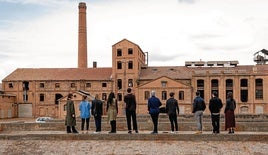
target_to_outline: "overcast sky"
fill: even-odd
[[[88,49],[88,67],[92,67],[92,62],[97,61],[99,67],[112,67],[111,57],[112,45],[125,38],[139,45],[144,52],[149,52],[149,66],[184,66],[185,61],[239,60],[239,65],[253,65],[253,54],[262,49],[268,49],[268,0],[85,0],[87,7]],[[80,1],[76,0],[0,0],[0,79],[3,79],[17,68],[77,68],[78,30],[78,5]]]

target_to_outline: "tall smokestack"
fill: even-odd
[[[80,2],[78,7],[79,9],[79,22],[78,39],[78,68],[87,68],[87,35],[86,18],[86,3],[84,2]]]

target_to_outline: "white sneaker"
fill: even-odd
[[[95,134],[100,134],[100,132],[95,132],[97,131],[93,132]]]
[[[176,132],[172,131],[169,133],[173,134]]]

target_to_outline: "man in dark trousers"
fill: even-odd
[[[96,130],[94,133],[100,133],[101,131],[101,123],[103,112],[103,103],[100,99],[98,93],[97,95],[96,93],[95,98],[92,102],[92,105],[91,112],[94,117]]]
[[[131,92],[131,88],[128,88],[127,91],[127,95],[124,96],[125,107],[127,123],[128,129],[128,133],[131,134],[132,132],[131,124],[131,120],[132,118],[133,127],[133,131],[134,129],[137,134],[138,132],[136,117],[136,99],[135,94],[134,96]]]
[[[166,110],[167,114],[169,117],[169,118],[171,125],[171,133],[174,133],[179,132],[178,131],[177,115],[177,112],[179,115],[179,110],[178,101],[174,98],[174,94],[172,91],[170,94],[170,98],[167,100],[166,105]],[[175,132],[174,131],[174,124],[175,126]]]
[[[220,111],[223,106],[221,99],[217,97],[217,93],[215,90],[212,94],[212,97],[209,102],[209,109],[211,113],[211,117],[213,129],[213,134],[219,134],[220,132]]]
[[[151,92],[151,96],[148,100],[148,111],[152,119],[154,126],[153,132],[150,134],[157,134],[158,132],[158,120],[160,109],[158,108],[162,105],[160,101],[155,95],[155,91],[154,90]]]

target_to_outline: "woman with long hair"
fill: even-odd
[[[233,100],[233,96],[232,92],[228,92],[227,95],[226,106],[224,111],[225,115],[225,130],[229,130],[229,134],[234,134],[235,122],[235,117],[234,112],[236,108],[236,103],[234,99]]]
[[[118,113],[118,109],[117,98],[116,100],[115,95],[112,91],[109,95],[107,103],[107,108],[106,108],[108,116],[108,122],[110,122],[111,127],[111,131],[108,133],[116,133],[116,118]]]

